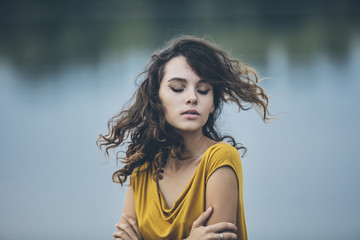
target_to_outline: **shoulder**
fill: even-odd
[[[234,157],[239,156],[239,153],[237,149],[231,145],[225,142],[218,142],[217,144],[213,145],[213,152],[217,154],[214,155],[224,155],[228,157]]]
[[[209,161],[209,170],[207,175],[206,192],[206,208],[211,206],[216,210],[212,215],[206,224],[212,224],[220,222],[231,222],[235,224],[237,223],[237,210],[239,187],[239,180],[241,176],[240,159],[238,151],[236,148],[226,143],[219,143],[210,150],[212,154],[208,161]]]
[[[206,166],[208,178],[215,171],[219,168],[226,166],[227,166],[233,169],[233,170],[237,175],[241,173],[242,169],[241,168],[241,160],[240,155],[237,149],[231,145],[227,143],[223,142],[219,142],[211,147],[209,149],[205,157],[206,157]]]
[[[225,142],[219,142],[211,147],[209,150],[208,154],[207,159],[210,164],[221,164],[225,162],[234,164],[239,163],[241,161],[239,153],[237,149],[231,145]]]
[[[133,170],[130,177],[130,185],[138,184],[138,183],[143,181],[147,178],[150,173],[151,170],[149,166],[150,166],[150,164],[149,162],[145,162],[145,163],[138,167]]]

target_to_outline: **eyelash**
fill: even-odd
[[[172,91],[178,93],[183,91],[183,89],[175,89],[177,88],[170,87]]]
[[[205,95],[209,92],[209,90],[201,91],[202,90],[197,90],[200,94]]]
[[[178,89],[171,87],[170,87],[173,92],[179,93],[183,91],[185,89]],[[197,90],[200,94],[205,95],[209,92],[209,90],[201,91],[203,90]]]

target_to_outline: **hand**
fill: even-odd
[[[236,232],[237,230],[236,226],[232,223],[228,222],[222,222],[206,226],[205,227],[205,223],[210,216],[212,212],[212,207],[210,207],[204,212],[199,216],[199,218],[194,221],[189,235],[186,239],[187,240],[218,240],[223,239],[225,240],[232,239],[236,240],[237,238]],[[222,233],[222,239],[220,233]]]
[[[122,216],[119,222],[114,226],[118,229],[113,234],[114,240],[118,240],[122,239],[127,240],[143,240],[143,238],[138,228],[138,225],[136,220],[129,216],[125,214],[122,214]]]

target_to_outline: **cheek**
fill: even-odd
[[[161,105],[164,113],[167,120],[169,120],[173,114],[175,106],[172,105],[174,105],[172,100],[165,96],[163,97],[165,98],[160,98],[161,102]]]
[[[214,103],[214,99],[212,96],[209,100],[209,108],[208,108],[210,113],[212,113],[213,112],[215,108]]]
[[[166,111],[170,109],[171,109],[171,101],[168,96],[165,95],[167,94],[162,94],[161,99],[160,97],[161,105],[164,111]]]
[[[166,113],[166,109],[167,103],[166,98],[167,100],[166,94],[162,88],[163,87],[160,87],[159,92],[159,98],[161,106],[164,112]]]

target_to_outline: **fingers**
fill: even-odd
[[[125,233],[127,232],[122,231],[124,230],[118,229],[117,231],[113,233],[113,237],[116,238],[113,240],[131,240],[130,236]]]
[[[206,227],[208,231],[217,233],[222,232],[235,232],[237,231],[237,227],[232,223],[228,222],[219,222],[221,223],[216,223],[208,226]]]
[[[223,232],[222,235],[223,235],[223,239],[226,240],[235,240],[237,239],[237,235],[235,233],[227,232]],[[215,240],[219,240],[221,239],[220,234],[221,233],[213,233],[210,238],[210,239]]]
[[[201,214],[193,223],[193,226],[196,227],[200,226],[204,226],[204,225],[206,221],[210,216],[212,212],[212,207],[209,207],[206,211]]]
[[[141,234],[138,227],[137,221],[133,218],[125,214],[122,214],[122,216],[129,225],[130,223],[130,225],[135,232],[138,238],[140,239],[141,235]]]
[[[118,225],[117,223],[117,228],[121,231],[116,231],[121,233],[117,236],[124,238],[125,235],[131,238],[128,239],[138,239],[138,238],[135,232],[132,228],[128,223],[119,223]]]
[[[116,229],[117,227],[117,231],[112,235],[116,238],[123,239],[127,240],[127,239],[131,240],[133,239],[137,240],[138,239],[142,239],[142,237],[139,230],[137,225],[137,221],[131,217],[125,214],[122,214],[122,215],[120,222],[115,225]]]

